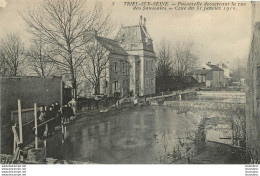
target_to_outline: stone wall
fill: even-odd
[[[260,98],[259,100],[260,92],[260,56],[260,23],[256,23],[252,39],[251,47],[248,60],[247,77],[246,83],[247,81],[246,94],[247,92],[246,99],[246,117],[247,117],[246,121],[247,143],[247,150],[250,157],[254,163],[260,162]]]

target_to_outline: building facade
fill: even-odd
[[[215,65],[213,65],[210,63],[208,63],[208,65],[211,69],[206,75],[206,86],[211,87],[224,87],[224,70]]]
[[[106,64],[108,66],[101,73],[105,75],[100,79],[100,94],[104,94],[110,96],[114,96],[117,91],[122,97],[127,95],[138,96],[144,96],[156,93],[155,92],[155,64],[156,60],[155,53],[153,47],[153,42],[146,28],[145,23],[146,19],[141,17],[140,18],[139,25],[121,27],[119,31],[115,40],[113,40],[97,36],[98,35],[92,35],[95,40],[91,42],[96,42],[102,45],[108,52],[108,60]],[[91,33],[87,34],[88,38],[92,34]]]
[[[246,143],[248,153],[252,163],[260,163],[260,106],[260,51],[260,2],[252,2],[252,13],[253,11],[252,20],[252,27],[251,48],[249,54],[247,69],[246,88]]]
[[[135,95],[143,96],[153,94],[155,93],[155,64],[156,60],[155,53],[153,47],[153,42],[147,30],[145,23],[147,19],[140,17],[139,25],[122,27],[119,32],[116,39],[129,55],[129,60],[131,65],[130,76],[130,91]]]
[[[230,74],[230,70],[228,64],[225,64],[221,62],[217,64],[218,67],[224,70],[224,86],[227,87],[231,79]]]
[[[224,70],[215,65],[212,65],[210,62],[206,65],[202,67],[204,68],[196,70],[194,73],[194,78],[197,79],[198,83],[203,85],[209,88],[212,87],[216,88],[217,87],[224,87]]]

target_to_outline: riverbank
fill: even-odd
[[[186,158],[185,158],[172,163],[174,164],[246,164],[246,153],[244,149],[234,147],[220,143],[209,141],[202,145],[201,144],[200,152],[196,155],[188,159]]]

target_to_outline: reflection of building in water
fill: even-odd
[[[255,162],[260,162],[260,2],[252,2],[252,25],[251,46],[248,60],[247,77],[247,97],[246,95],[247,101],[246,105],[247,113],[246,124],[247,144],[247,148],[251,158]]]

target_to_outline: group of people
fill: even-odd
[[[55,131],[55,127],[61,125],[61,123],[65,123],[70,121],[70,117],[74,116],[76,112],[74,110],[73,105],[76,106],[72,103],[74,102],[72,101],[63,107],[62,108],[58,102],[54,102],[50,105],[48,106],[42,105],[37,113],[37,121],[39,126],[38,129],[38,135],[40,138],[44,138],[50,135],[53,135]],[[46,124],[42,125],[39,124],[45,123],[43,122],[47,122]]]

